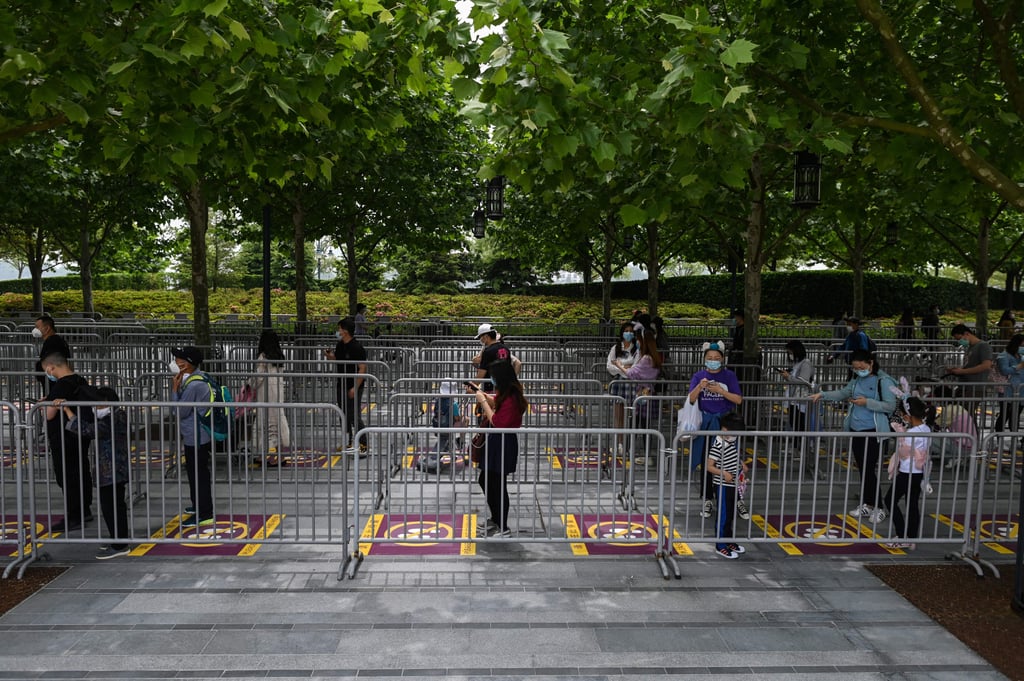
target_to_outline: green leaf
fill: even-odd
[[[659,15],[659,19],[668,23],[681,30],[689,31],[694,28],[694,24],[682,17],[666,14]]]
[[[750,86],[744,85],[731,88],[727,94],[723,101],[723,106],[736,102],[745,94],[751,91]]]
[[[851,145],[845,140],[837,138],[827,138],[822,141],[823,146],[828,149],[839,152],[843,154],[850,154],[853,150]]]
[[[136,64],[137,59],[131,59],[131,60],[115,63],[108,67],[107,72],[112,75],[117,75]]]
[[[208,37],[200,31],[191,31],[188,39],[180,50],[180,54],[184,57],[189,58],[202,56],[209,41]]]
[[[189,96],[192,103],[197,106],[206,107],[211,107],[216,103],[215,87],[212,81],[205,81],[199,87],[192,90]]]
[[[369,35],[365,32],[361,31],[357,31],[352,34],[350,38],[353,48],[359,51],[364,51],[368,49],[369,43]]]
[[[551,56],[557,56],[556,53],[560,51],[569,49],[569,44],[565,33],[547,29],[543,29],[540,38],[540,45],[542,50]]]
[[[62,110],[71,122],[83,125],[89,121],[89,116],[86,110],[80,105],[75,102],[65,101],[61,106]]]
[[[228,25],[230,33],[240,40],[249,41],[251,40],[249,33],[239,21],[235,20],[230,20]]]
[[[716,89],[717,84],[715,76],[705,71],[698,71],[694,74],[693,85],[691,91],[691,101],[700,104],[709,104],[714,105],[718,97]]]
[[[754,61],[753,56],[753,50],[757,48],[757,44],[742,38],[733,42],[720,56],[721,62],[727,66],[735,68],[739,63],[751,63]]]
[[[228,0],[215,0],[204,6],[203,11],[204,15],[208,17],[220,15],[228,5]]]
[[[683,177],[679,179],[679,187],[684,188],[696,181],[700,177],[695,174],[690,174]]]
[[[457,77],[452,79],[451,85],[454,96],[460,101],[464,101],[474,97],[479,90],[479,84],[475,79],[464,77]]]
[[[648,218],[646,211],[639,207],[630,204],[626,204],[621,207],[619,211],[619,215],[625,227],[635,226],[644,224]]]
[[[446,79],[451,79],[464,71],[464,65],[458,61],[450,57],[445,57],[444,62],[444,75]]]

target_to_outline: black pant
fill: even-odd
[[[80,440],[76,434],[69,432],[62,432],[51,437],[51,452],[56,482],[63,492],[65,503],[65,518],[68,523],[78,523],[91,514],[93,484],[88,460],[89,440]]]
[[[346,430],[353,438],[353,446],[355,445],[354,440],[355,434],[365,426],[361,417],[361,411],[363,386],[360,386],[354,390],[354,396],[350,397],[348,391],[351,386],[343,382],[338,397],[338,404],[345,416],[346,422]]]
[[[876,507],[878,506],[878,495],[879,489],[878,472],[880,456],[880,442],[876,436],[852,438],[851,449],[855,463],[861,474],[862,483],[860,497],[861,503]],[[857,431],[874,433],[873,431]]]
[[[898,537],[913,538],[918,537],[921,518],[920,502],[922,491],[923,474],[898,472],[890,489],[886,494],[884,501],[887,509],[891,512],[893,527]],[[905,525],[904,516],[899,507],[898,503],[903,497],[907,497],[907,520],[909,524]]]
[[[122,482],[99,487],[99,501],[103,519],[111,539],[123,539],[130,538],[131,532],[128,526],[128,520],[127,505],[125,499],[127,483]],[[125,542],[112,542],[111,547],[119,550],[128,547]]]
[[[190,494],[196,517],[202,520],[213,518],[214,506],[212,496],[211,451],[211,443],[201,444],[198,448],[189,446],[184,446],[185,462]]]
[[[1002,432],[1007,430],[1016,431],[1019,425],[1021,412],[1024,411],[1024,403],[1019,400],[1001,402],[1000,411],[996,420],[995,427],[995,431]]]
[[[507,474],[499,472],[492,472],[486,469],[481,471],[479,478],[479,484],[484,492],[486,501],[491,515],[491,520],[498,525],[499,529],[504,530],[508,528],[507,522],[510,502],[507,487]]]

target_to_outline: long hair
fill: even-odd
[[[490,375],[495,387],[495,411],[499,408],[506,398],[515,400],[521,412],[525,413],[528,408],[529,404],[524,395],[522,386],[518,379],[511,362],[502,360],[494,362],[489,366]]]
[[[638,343],[641,355],[650,357],[653,365],[657,368],[662,367],[662,356],[660,351],[657,346],[657,339],[653,328],[647,328],[638,324],[635,329],[638,339]]]
[[[262,332],[259,339],[257,351],[257,355],[262,354],[266,359],[277,362],[284,360],[284,355],[276,332],[268,329]]]
[[[1015,334],[1009,340],[1005,348],[1006,352],[1011,355],[1017,355],[1021,346],[1024,341],[1024,335],[1020,334]]]

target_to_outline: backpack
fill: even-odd
[[[200,414],[202,428],[211,434],[212,438],[216,441],[221,442],[227,439],[230,432],[230,426],[234,419],[234,407],[212,407],[204,413]],[[219,384],[216,380],[204,373],[195,373],[185,381],[185,385],[195,380],[200,380],[208,384],[210,388],[210,403],[232,403],[232,398],[230,389]]]
[[[875,355],[877,350],[877,346],[873,339],[869,336],[863,330],[858,332],[863,335],[866,341],[866,350]]]

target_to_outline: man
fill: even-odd
[[[496,361],[507,361],[512,363],[514,369],[517,374],[521,364],[518,359],[514,358],[508,348],[500,338],[498,333],[489,322],[479,325],[475,338],[481,342],[483,346],[482,352],[473,358],[473,363],[477,368],[477,379],[490,379],[489,366]],[[467,392],[473,392],[472,388],[467,388]]]
[[[367,367],[367,352],[355,335],[355,321],[353,317],[346,317],[338,322],[337,343],[333,351],[325,351],[325,355],[328,359],[340,362],[336,367],[337,373],[341,375],[337,388],[337,402],[346,419],[346,430],[352,443],[355,443],[355,434],[364,427],[361,415],[362,395]],[[360,441],[358,445],[352,444],[350,449],[354,450],[358,446],[359,457],[366,456],[367,446],[365,441]]]
[[[846,330],[847,334],[841,349],[829,356],[828,361],[841,358],[849,364],[853,351],[860,350],[873,353],[875,349],[873,344],[866,333],[860,329],[861,319],[851,316],[846,318]]]
[[[745,313],[742,309],[737,309],[732,312],[733,323],[733,327],[730,334],[730,350],[727,359],[727,364],[731,367],[735,367],[744,363],[745,323]]]
[[[363,336],[367,335],[366,305],[363,303],[358,303],[356,306],[356,312],[354,317],[355,329],[354,335],[359,336]]]
[[[45,373],[50,389],[46,399],[57,404],[46,407],[46,424],[47,436],[57,484],[62,489],[65,501],[65,518],[49,528],[50,533],[68,533],[81,528],[83,522],[93,521],[91,508],[93,487],[88,458],[89,447],[91,440],[65,430],[67,423],[62,403],[90,399],[88,385],[85,379],[73,372],[66,357],[58,353],[53,353],[40,360],[41,370]],[[81,418],[91,417],[91,410],[80,406]]]
[[[34,369],[38,373],[43,373],[42,361],[45,357],[55,354],[59,354],[67,360],[72,359],[71,350],[63,337],[56,333],[55,322],[51,316],[44,314],[36,318],[33,329],[31,333],[34,339],[43,341],[40,351],[39,357]],[[45,395],[48,391],[47,379],[43,377],[37,377]]]
[[[188,516],[180,523],[183,528],[214,525],[214,504],[212,492],[212,476],[211,469],[212,441],[209,425],[203,427],[203,415],[209,410],[196,407],[178,407],[179,430],[184,452],[190,497],[192,505],[184,509],[184,514]],[[171,364],[171,370],[173,374],[171,396],[172,401],[177,402],[210,404],[212,395],[212,384],[199,369],[203,359],[202,352],[197,347],[187,346],[172,349],[173,360]]]
[[[948,373],[957,376],[962,385],[962,395],[967,398],[982,398],[990,381],[990,372],[993,365],[993,352],[991,347],[987,342],[980,339],[972,329],[961,323],[952,328],[951,335],[959,346],[967,349],[965,360],[962,367],[947,367]],[[976,412],[976,406],[969,411]]]

